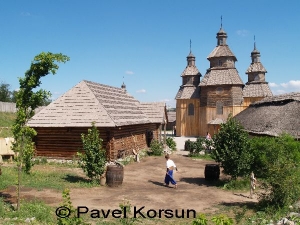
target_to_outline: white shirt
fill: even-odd
[[[173,160],[169,159],[166,161],[166,167],[169,168],[173,166],[175,169],[176,166]]]

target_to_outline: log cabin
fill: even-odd
[[[41,156],[49,158],[58,158],[71,159],[75,156],[77,152],[82,150],[82,145],[81,134],[86,134],[93,121],[100,132],[100,137],[103,141],[103,146],[106,150],[107,156],[109,160],[113,160],[133,154],[133,150],[137,152],[142,149],[147,148],[152,139],[159,139],[160,135],[160,128],[166,119],[165,114],[166,108],[163,103],[153,116],[149,118],[143,111],[147,111],[147,106],[143,105],[141,106],[140,102],[127,93],[125,83],[119,88],[97,83],[89,81],[83,80],[57,99],[44,108],[30,119],[27,125],[33,128],[37,131],[37,135],[34,139],[36,156]]]
[[[176,95],[176,120],[177,136],[205,136],[208,131],[212,135],[218,132],[221,123],[227,120],[229,114],[235,115],[247,108],[251,103],[273,95],[265,79],[266,70],[260,61],[260,53],[256,48],[256,44],[254,40],[254,49],[251,53],[252,62],[246,72],[248,79],[248,83],[244,84],[235,66],[237,59],[227,44],[227,33],[223,30],[222,25],[217,35],[217,45],[208,56],[210,66],[207,70],[203,78],[196,66],[195,61],[195,56],[193,55],[190,46],[190,52],[187,58],[187,65],[181,75],[182,79],[182,83]]]

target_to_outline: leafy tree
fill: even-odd
[[[259,196],[261,197],[260,202],[263,205],[270,205],[275,208],[282,208],[287,207],[292,204],[300,198],[300,164],[299,166],[300,158],[300,142],[296,141],[290,135],[284,134],[279,137],[255,137],[250,142],[252,151],[254,155],[254,162],[252,168],[255,173],[262,178],[263,178],[261,187],[265,191]]]
[[[8,84],[6,84],[2,82],[0,85],[0,101],[5,102],[11,102],[11,94],[12,94],[10,90],[8,89],[10,89],[10,85]]]
[[[30,69],[25,72],[25,78],[19,78],[20,89],[16,94],[17,117],[13,126],[12,130],[15,141],[13,144],[13,150],[19,153],[18,156],[18,167],[19,171],[18,176],[18,187],[20,186],[20,175],[23,164],[25,165],[25,172],[29,173],[32,166],[32,159],[34,151],[32,139],[36,134],[36,131],[26,125],[28,121],[34,114],[34,110],[46,99],[50,98],[50,92],[41,89],[36,92],[32,90],[39,87],[41,83],[40,78],[45,76],[50,73],[55,74],[59,67],[55,62],[62,62],[64,63],[69,60],[69,57],[61,54],[54,54],[49,52],[47,53],[43,52],[36,56],[35,55],[33,62],[31,62]],[[18,190],[18,210],[19,208],[19,187]]]
[[[81,138],[83,145],[83,153],[78,152],[77,154],[79,157],[79,164],[89,178],[93,180],[97,180],[99,181],[100,176],[104,173],[105,169],[105,165],[107,161],[106,155],[106,151],[102,148],[102,141],[103,141],[99,136],[99,132],[93,121],[92,125],[92,129],[88,129],[88,133],[86,134],[81,134]]]
[[[223,168],[225,174],[230,175],[234,180],[239,176],[244,176],[250,174],[251,165],[253,160],[253,156],[250,151],[248,134],[238,122],[230,115],[229,116],[226,123],[222,124],[219,133],[215,135],[214,140],[214,145],[215,149],[211,155],[216,162],[220,163]]]

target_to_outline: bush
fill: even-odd
[[[173,151],[177,150],[176,149],[176,143],[173,138],[169,137],[167,137],[166,142],[167,146]]]
[[[83,149],[84,153],[82,153],[78,152],[77,154],[79,157],[79,165],[90,179],[99,181],[101,175],[104,173],[105,169],[105,165],[107,161],[106,156],[106,152],[102,147],[102,140],[99,136],[99,132],[97,128],[95,127],[95,123],[92,123],[92,128],[88,130],[88,134],[82,134],[81,137],[83,145]]]
[[[259,176],[263,178],[261,187],[264,191],[260,196],[260,201],[261,205],[266,206],[272,205],[273,208],[285,208],[297,201],[300,197],[300,164],[299,166],[300,158],[300,142],[294,140],[291,136],[285,134],[278,137],[256,137],[251,140],[251,150],[254,155],[254,162],[252,166],[253,171]]]
[[[220,163],[223,168],[223,172],[228,175],[230,175],[232,179],[236,179],[238,176],[242,176],[249,175],[251,171],[251,166],[253,159],[253,155],[250,150],[249,143],[248,134],[238,122],[229,115],[226,123],[221,124],[221,128],[219,133],[214,137],[214,145],[215,149],[212,153],[212,157],[216,162]]]
[[[151,141],[150,148],[151,150],[153,155],[157,156],[161,156],[163,153],[163,147],[162,142],[161,144],[158,140],[154,139]]]
[[[185,141],[185,143],[184,150],[187,151],[193,152],[194,146],[194,142],[193,142],[189,139]]]

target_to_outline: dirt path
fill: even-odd
[[[165,161],[164,157],[147,157],[142,159],[140,163],[133,163],[125,167],[124,176],[124,180],[122,186],[114,188],[106,187],[82,188],[71,189],[71,200],[74,206],[85,206],[90,209],[118,209],[121,202],[125,199],[129,200],[132,206],[140,207],[145,206],[145,209],[193,209],[198,212],[212,212],[220,204],[237,204],[245,202],[254,202],[258,200],[245,197],[250,193],[245,193],[225,191],[212,185],[204,179],[204,171],[205,165],[209,161],[199,160],[194,160],[185,156],[179,155],[172,155],[172,158],[180,170],[173,175],[178,182],[178,189],[164,186],[165,165]],[[33,189],[23,189],[21,193],[24,198],[31,199],[35,198],[40,199],[53,206],[58,206],[62,200],[61,192],[50,190],[37,191]],[[9,188],[1,193],[15,197],[16,193],[15,188]]]

